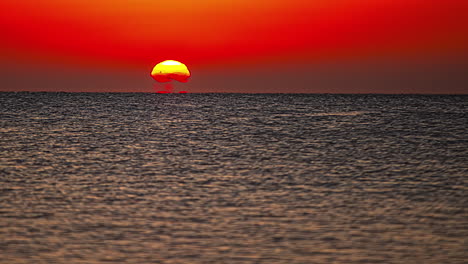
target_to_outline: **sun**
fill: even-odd
[[[155,65],[151,73],[151,75],[156,81],[161,82],[168,82],[172,80],[176,80],[180,82],[187,82],[191,74],[186,65],[178,61],[172,60],[166,60]]]

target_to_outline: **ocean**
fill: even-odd
[[[248,263],[419,263],[465,263],[468,258],[468,96],[414,95],[252,94],[160,94],[138,93],[4,93],[0,97],[0,263]]]

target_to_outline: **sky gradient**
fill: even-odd
[[[212,0],[191,1],[117,0],[2,0],[0,4],[0,47],[1,91],[38,91],[153,92],[153,81],[149,75],[153,66],[160,61],[172,59],[185,63],[192,72],[192,78],[182,89],[194,92],[290,92],[313,93],[467,93],[468,79],[465,73],[468,68],[468,0],[257,0],[218,1]]]

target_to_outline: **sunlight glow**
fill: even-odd
[[[173,60],[167,60],[157,64],[152,70],[151,75],[156,81],[161,82],[168,82],[172,80],[176,80],[180,82],[187,82],[189,77],[191,76],[190,72],[187,67],[187,66],[180,62]]]

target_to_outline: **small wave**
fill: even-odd
[[[360,111],[350,111],[348,112],[339,112],[321,113],[312,113],[306,115],[308,116],[353,116],[365,114],[369,113],[370,112]]]

